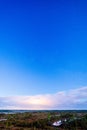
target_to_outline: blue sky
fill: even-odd
[[[32,0],[17,0],[13,1],[9,0],[0,0],[0,89],[1,103],[6,101],[2,101],[2,97],[7,99],[9,96],[9,101],[11,105],[10,98],[18,96],[25,99],[26,95],[30,101],[30,95],[33,99],[34,104],[36,98],[41,94],[41,98],[48,94],[52,97],[58,93],[58,94],[62,92],[65,94],[69,91],[70,95],[72,90],[75,91],[85,88],[86,92],[87,80],[87,22],[87,2],[84,0],[70,0],[72,1],[66,0],[36,0],[38,1]],[[87,106],[86,101],[87,103],[87,97],[83,97],[84,102],[83,108],[85,109]],[[62,109],[62,105],[61,108],[54,104],[54,106],[49,105],[49,107],[46,107],[47,109],[51,108],[58,108]],[[73,106],[69,106],[64,109],[74,108],[78,107],[74,103]],[[40,105],[39,102],[36,101],[39,107],[39,108],[35,106],[34,109],[36,108],[40,109]],[[79,110],[82,105],[82,100],[79,104]],[[11,108],[19,108],[15,106]],[[45,106],[41,108],[41,109],[45,109]],[[27,109],[30,109],[29,105]],[[58,101],[61,102],[63,101]],[[6,103],[5,106],[6,108]]]

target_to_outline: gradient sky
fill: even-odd
[[[52,99],[56,94],[61,96],[61,98],[64,98],[65,93],[69,93],[68,95],[72,94],[73,90],[75,98],[70,97],[72,100],[76,98],[77,102],[77,95],[76,97],[77,90],[84,90],[83,95],[85,91],[87,92],[87,49],[87,4],[86,0],[7,0],[0,0],[0,98],[1,104],[0,108],[21,108],[28,109],[32,108],[37,109],[50,109],[48,108],[57,109],[71,109],[76,108],[81,109],[83,104],[83,109],[87,108],[87,96],[83,98],[79,91],[79,95],[78,97],[82,98],[81,102],[79,101],[72,105],[70,104],[64,108],[62,105],[58,107],[58,103],[49,102],[51,103],[46,102],[48,98]],[[25,97],[28,96],[27,99],[32,101],[34,106],[30,107],[31,103],[27,101],[28,106],[23,107],[24,101],[21,106],[16,106],[17,101],[10,101],[11,97],[19,97],[19,101],[23,99],[26,103]],[[42,97],[47,96],[43,101],[43,105],[39,103],[42,102]],[[65,103],[58,99],[58,102]],[[13,106],[10,103],[15,102]],[[51,105],[45,106],[47,103]],[[65,96],[66,100],[69,97]],[[40,98],[40,101],[35,100]],[[7,103],[9,100],[9,104]],[[56,97],[59,98],[59,96]]]

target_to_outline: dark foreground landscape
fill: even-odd
[[[0,130],[87,130],[87,111],[0,111]]]

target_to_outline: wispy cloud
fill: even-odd
[[[69,90],[68,91],[64,91],[58,92],[54,94],[46,94],[42,95],[26,96],[20,96],[4,97],[0,97],[0,109],[86,109],[87,107],[87,87],[81,87],[81,88]]]

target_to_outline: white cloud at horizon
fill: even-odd
[[[0,97],[0,109],[24,109],[35,110],[39,109],[37,110],[41,110],[48,109],[46,110],[55,109],[86,109],[87,107],[87,87],[81,87],[81,88],[69,90],[67,91],[61,91],[54,94],[45,94],[30,96],[16,96],[4,97]]]

